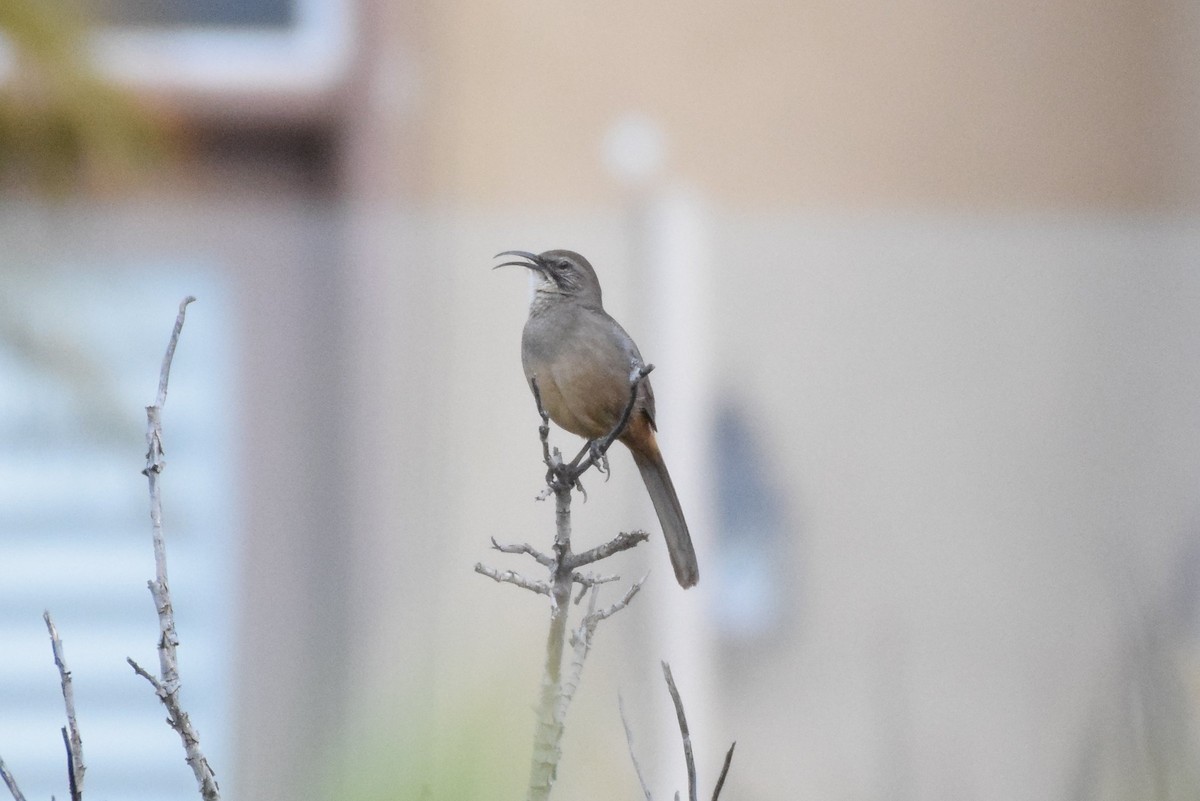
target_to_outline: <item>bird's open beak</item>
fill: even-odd
[[[541,272],[545,272],[546,267],[537,255],[529,252],[512,250],[499,253],[493,258],[498,258],[504,256],[518,256],[529,261],[510,261],[495,265],[494,269],[505,266],[521,266]]]

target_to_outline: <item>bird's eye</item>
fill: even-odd
[[[570,263],[564,260],[556,263],[555,268],[560,271],[564,271],[568,269]]]

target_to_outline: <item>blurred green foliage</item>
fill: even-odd
[[[378,731],[357,729],[347,734],[341,758],[333,760],[318,797],[346,801],[482,801],[523,797],[528,773],[529,745],[525,737],[526,729],[532,731],[532,717],[513,719],[510,712],[482,693],[469,692],[449,709],[438,714],[422,713],[418,719],[394,718],[378,725]]]
[[[0,180],[4,185],[58,193],[80,186],[102,186],[130,175],[134,167],[159,158],[165,150],[162,123],[125,93],[99,79],[89,62],[85,36],[87,25],[78,8],[64,0],[0,0],[0,31],[6,39],[0,63]]]

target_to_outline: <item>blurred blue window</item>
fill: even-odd
[[[742,408],[729,404],[717,409],[713,444],[716,464],[720,465],[716,489],[720,557],[716,564],[722,590],[722,602],[716,610],[716,622],[723,635],[737,643],[769,639],[778,629],[787,611],[784,587],[790,587],[797,596],[805,578],[788,571],[801,562],[789,552],[801,547],[799,532],[789,532],[784,499],[770,473],[770,450]]]
[[[86,797],[127,801],[184,801],[197,795],[177,735],[164,724],[165,713],[149,685],[124,663],[127,656],[157,672],[157,617],[146,583],[154,574],[147,486],[144,476],[145,406],[155,398],[160,365],[181,296],[196,294],[175,359],[164,419],[167,467],[162,485],[169,568],[179,636],[184,703],[218,772],[230,772],[229,706],[232,652],[233,541],[230,326],[224,288],[215,271],[166,259],[140,268],[54,265],[0,265],[4,289],[0,296],[0,752],[28,798],[67,797],[65,758],[59,731],[65,720],[57,673],[41,615],[47,608],[54,617],[71,671],[87,769]]]

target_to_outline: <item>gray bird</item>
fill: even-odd
[[[504,251],[496,257],[511,255],[525,259],[496,266],[522,265],[537,274],[534,292],[522,338],[522,363],[527,381],[535,377],[543,405],[552,420],[566,430],[591,441],[603,437],[615,427],[630,399],[630,371],[643,363],[639,350],[626,331],[602,308],[601,289],[594,270],[585,258],[569,250],[551,250],[538,254],[521,251]],[[683,589],[697,584],[699,575],[696,555],[678,498],[656,440],[654,396],[648,379],[641,381],[633,413],[619,440],[630,449],[660,521],[676,578]]]

